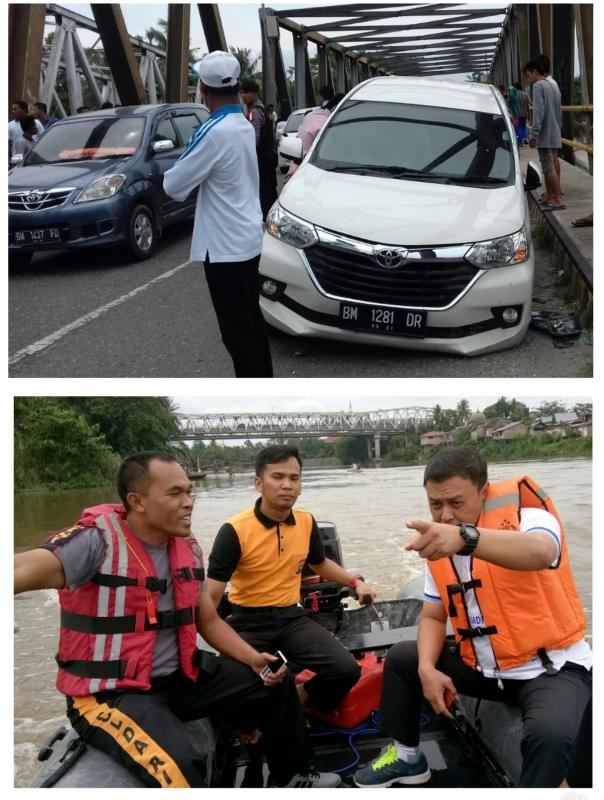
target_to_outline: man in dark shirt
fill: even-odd
[[[277,163],[274,128],[273,122],[258,97],[259,86],[254,80],[242,80],[240,84],[241,97],[246,107],[246,116],[254,128],[255,132],[260,184],[259,193],[263,219],[265,219],[268,212],[277,198],[277,186],[276,171]]]
[[[375,599],[375,592],[360,576],[351,574],[326,556],[315,521],[311,513],[292,508],[301,492],[301,460],[296,447],[270,445],[257,456],[255,485],[261,496],[253,507],[233,517],[220,528],[209,557],[208,588],[215,605],[219,604],[227,584],[231,580],[230,600],[234,610],[227,621],[249,643],[271,652],[278,649],[297,664],[316,673],[299,691],[302,702],[307,699],[321,711],[328,712],[336,708],[361,675],[355,660],[330,632],[312,621],[299,603],[302,569],[306,563],[322,578],[352,587],[360,598],[367,596]]]

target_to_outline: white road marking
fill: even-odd
[[[185,267],[193,263],[189,260],[156,277],[147,283],[136,288],[104,305],[99,307],[24,348],[9,357],[9,366],[12,366],[27,358],[40,352],[58,341],[68,334],[82,327],[135,296],[155,284],[171,277]]]

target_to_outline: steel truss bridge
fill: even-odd
[[[311,69],[309,45],[317,51],[319,85],[327,84],[344,93],[365,79],[378,75],[416,75],[479,74],[494,84],[508,86],[521,78],[523,64],[541,52],[551,56],[552,73],[561,88],[563,106],[572,113],[581,110],[591,113],[593,98],[593,3],[535,3],[522,4],[479,5],[463,3],[358,3],[338,6],[322,5],[277,10],[262,5],[258,43],[262,50],[263,96],[264,104],[272,103],[285,119],[293,109],[317,104]],[[93,20],[59,5],[12,3],[9,7],[9,99],[42,100],[62,117],[66,113],[56,92],[58,69],[65,72],[71,110],[82,104],[82,80],[88,85],[97,106],[106,101],[128,105],[162,102],[181,102],[189,99],[190,13],[199,13],[207,51],[228,49],[218,4],[168,4],[167,52],[128,34],[119,4],[92,3]],[[91,66],[77,34],[78,28],[98,32],[106,67]],[[292,36],[295,62],[295,98],[290,95],[290,80],[284,65],[281,34]],[[50,52],[43,54],[44,31],[48,16],[54,19],[56,27]],[[575,107],[574,60],[579,64],[582,106]],[[563,138],[572,140],[571,114],[564,114]],[[573,164],[574,150],[565,143],[562,156]]]
[[[394,409],[370,411],[237,413],[225,414],[177,414],[183,440],[188,441],[235,439],[278,439],[329,436],[333,437],[359,435],[375,437],[378,441],[381,435],[403,434],[411,429],[432,424],[433,409],[426,407],[406,407]]]

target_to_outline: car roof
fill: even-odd
[[[316,110],[320,108],[319,106],[314,106],[312,107],[297,109],[291,112],[290,116],[300,115],[301,114],[305,114],[311,111]]]
[[[66,118],[68,120],[100,117],[129,116],[146,116],[151,115],[159,111],[181,110],[192,109],[209,111],[204,105],[196,103],[164,103],[162,104],[153,104],[122,106],[77,114],[71,116]]]
[[[379,76],[364,82],[356,87],[347,95],[347,99],[389,102],[460,109],[495,114],[501,114],[501,109],[492,86],[476,82],[451,80],[434,77]]]

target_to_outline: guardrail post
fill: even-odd
[[[552,8],[552,28],[553,48],[550,54],[552,65],[552,74],[559,86],[562,98],[562,105],[572,105],[574,101],[574,42],[573,7],[569,4],[554,4]],[[573,140],[573,118],[572,111],[562,114],[562,138]],[[562,145],[562,157],[571,164],[575,164],[575,153],[573,148],[567,145]]]

